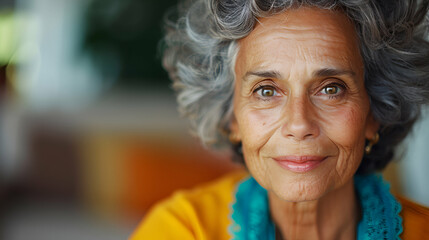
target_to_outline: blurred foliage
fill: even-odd
[[[121,87],[142,87],[147,86],[159,88],[166,88],[170,83],[166,72],[162,69],[160,53],[158,51],[158,45],[163,33],[163,17],[166,11],[176,4],[176,0],[91,0],[85,13],[85,25],[83,43],[83,50],[89,52],[101,74],[105,76],[110,76],[110,74],[117,74],[119,82],[115,83]]]
[[[15,20],[13,12],[9,10],[0,10],[0,67],[8,64],[10,60],[16,49],[17,38],[15,28],[14,30],[15,24]]]

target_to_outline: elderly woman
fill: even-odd
[[[392,159],[395,148],[405,137],[418,117],[421,105],[427,103],[429,98],[429,43],[425,38],[427,34],[426,17],[429,1],[339,0],[334,1],[254,0],[197,0],[182,6],[177,23],[169,23],[164,62],[178,92],[178,102],[183,113],[190,118],[197,134],[205,144],[213,146],[231,145],[249,172],[229,175],[218,181],[190,191],[181,192],[157,205],[148,215],[131,239],[396,239],[410,230],[403,229],[400,204],[390,193],[387,185],[376,172],[382,170]]]

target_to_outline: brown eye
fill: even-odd
[[[261,87],[259,88],[261,89],[258,89],[257,93],[263,97],[272,97],[276,95],[277,93],[274,87],[270,86],[263,86]]]
[[[337,94],[339,93],[341,89],[337,86],[327,86],[325,87],[324,87],[322,91],[324,94],[333,95]]]

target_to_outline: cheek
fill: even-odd
[[[242,125],[241,129],[243,143],[247,145],[250,148],[259,149],[267,142],[274,132],[279,121],[279,109],[274,108],[272,109],[267,109],[263,110],[259,109],[250,109],[243,111],[238,124]]]
[[[364,91],[353,90],[352,93],[348,94],[342,101],[334,105],[320,104],[316,104],[315,113],[316,111],[316,119],[320,124],[321,131],[326,135],[334,142],[345,147],[351,147],[362,140],[362,136],[365,136],[365,126],[369,111],[369,101]]]
[[[331,139],[341,146],[348,149],[356,147],[358,145],[363,143],[364,141],[366,116],[359,107],[360,106],[356,106],[345,108],[339,109],[336,114],[334,114],[330,121],[329,129],[328,134],[333,137]]]
[[[328,129],[328,136],[335,144],[339,152],[335,170],[341,180],[352,176],[357,169],[361,161],[363,154],[363,150],[365,139],[364,129],[365,127],[366,116],[357,106],[352,108],[347,108],[340,111],[331,120],[330,129]]]
[[[237,116],[237,120],[239,124],[242,141],[243,152],[246,165],[253,176],[259,180],[258,182],[263,186],[268,186],[266,181],[270,178],[268,167],[266,163],[261,156],[261,149],[263,149],[275,131],[276,127],[276,122],[278,122],[278,117],[276,114],[280,111],[275,109],[263,110],[257,109],[259,110],[248,108],[250,109],[242,110]]]

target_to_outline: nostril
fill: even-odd
[[[304,137],[304,138],[308,138],[313,136],[313,134],[309,133],[308,135],[307,133]]]

